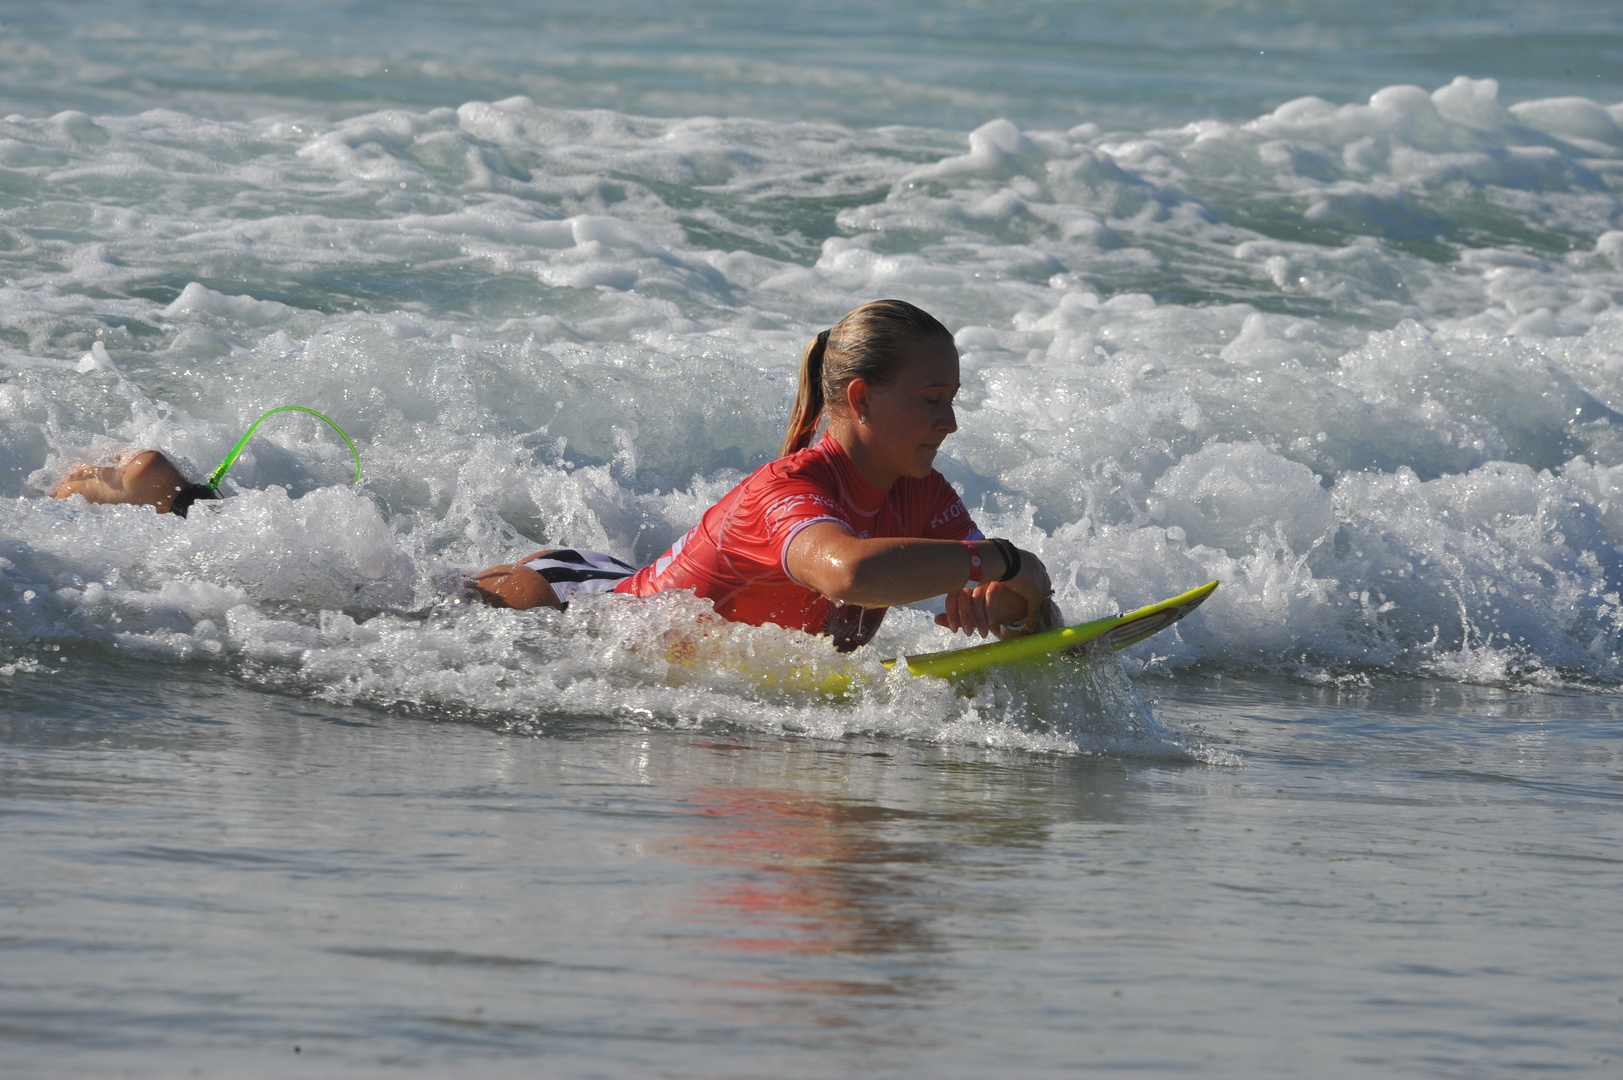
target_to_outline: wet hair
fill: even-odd
[[[878,390],[889,386],[899,374],[909,345],[934,340],[952,345],[953,335],[931,315],[906,301],[887,299],[864,304],[845,315],[832,329],[823,331],[809,344],[803,358],[796,400],[780,456],[786,456],[812,444],[828,403],[842,402],[846,386],[859,377]]]
[[[190,507],[198,500],[216,500],[220,498],[217,490],[205,484],[187,484],[178,492],[171,503],[169,512],[183,518],[187,517]]]

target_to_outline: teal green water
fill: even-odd
[[[1614,4],[1591,0],[1463,3],[1386,0],[1351,5],[1317,0],[1251,4],[1192,0],[898,4],[829,3],[805,6],[710,0],[656,6],[641,2],[319,4],[298,0],[268,5],[86,0],[7,12],[0,107],[37,115],[72,108],[97,114],[176,106],[223,118],[287,111],[333,117],[384,107],[423,109],[524,94],[553,105],[659,116],[727,115],[828,120],[861,127],[898,123],[965,129],[1001,115],[1023,125],[1065,126],[1089,120],[1136,129],[1203,118],[1243,121],[1304,94],[1355,102],[1382,86],[1413,82],[1431,89],[1461,75],[1498,78],[1508,101],[1574,95],[1615,102],[1623,85],[1623,17]]]

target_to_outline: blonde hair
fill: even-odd
[[[845,388],[858,377],[879,390],[893,383],[905,361],[908,346],[933,339],[952,344],[952,335],[938,320],[916,306],[901,300],[888,299],[871,302],[849,312],[832,329],[821,332],[808,346],[803,357],[796,400],[780,456],[786,456],[811,445],[829,403],[842,402]]]

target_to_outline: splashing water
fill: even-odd
[[[1493,80],[1459,79],[1433,92],[1390,86],[1358,106],[1301,98],[1253,120],[1134,131],[1023,129],[1000,119],[969,132],[731,119],[660,119],[549,108],[525,98],[323,120],[209,120],[161,110],[99,119],[78,112],[0,122],[0,486],[0,661],[10,670],[60,670],[68,654],[130,653],[156,665],[208,664],[337,699],[466,710],[520,725],[581,713],[668,724],[736,723],[829,736],[860,730],[1041,748],[1185,752],[1155,724],[1117,667],[1069,669],[1060,681],[1002,676],[970,690],[884,677],[873,657],[949,646],[923,610],[895,612],[865,659],[840,660],[821,643],[771,628],[715,631],[733,660],[869,665],[871,689],[853,705],[777,696],[746,686],[727,663],[677,677],[646,645],[703,614],[680,598],[520,616],[455,603],[454,574],[561,542],[647,562],[779,442],[804,340],[864,299],[901,294],[954,328],[965,363],[959,428],[938,461],[985,527],[1041,554],[1073,620],[1138,606],[1217,576],[1226,584],[1198,614],[1122,655],[1126,675],[1169,674],[1203,663],[1328,681],[1404,672],[1479,683],[1623,681],[1623,382],[1623,107],[1573,97],[1502,103]],[[367,481],[346,489],[347,450],[313,421],[291,418],[255,437],[225,486],[234,496],[183,521],[41,497],[69,464],[133,444],[162,447],[199,477],[263,409],[291,401],[332,415],[361,445]]]

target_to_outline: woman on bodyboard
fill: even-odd
[[[763,465],[706,512],[699,523],[650,566],[638,570],[600,553],[556,549],[479,572],[471,581],[487,602],[512,608],[563,607],[576,592],[617,592],[641,596],[672,589],[691,589],[727,619],[827,634],[842,652],[857,648],[873,637],[888,607],[944,595],[946,609],[935,621],[955,631],[1008,638],[1061,625],[1046,569],[1037,557],[1005,540],[984,538],[951,485],[931,465],[943,440],[957,429],[952,403],[960,385],[959,358],[951,333],[927,312],[900,300],[880,300],[856,308],[805,350],[793,417],[778,460]],[[826,418],[826,434],[813,441]]]

